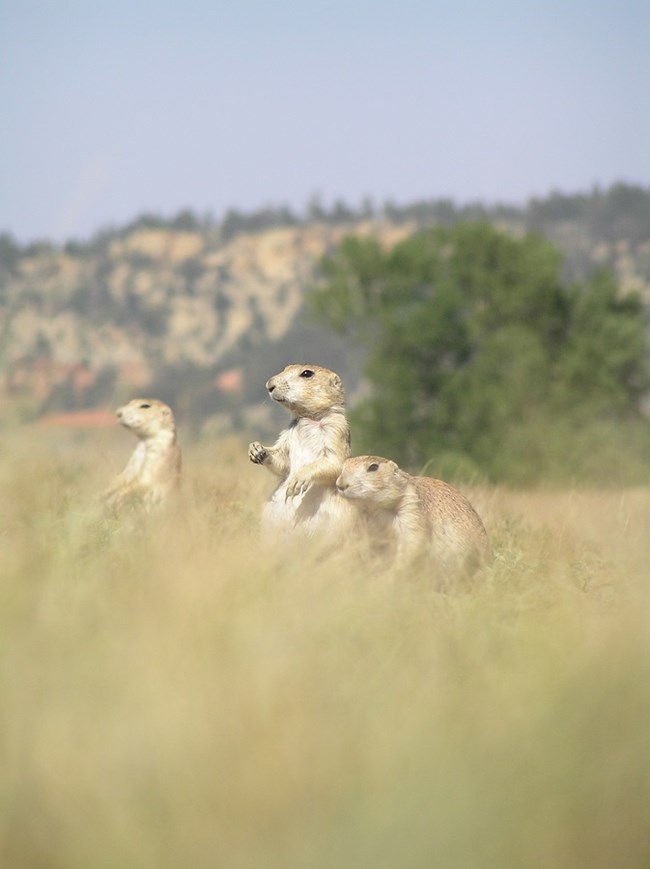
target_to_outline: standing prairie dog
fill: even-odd
[[[336,494],[335,482],[350,451],[350,433],[344,409],[345,399],[341,378],[328,368],[309,364],[294,364],[286,367],[265,383],[270,397],[288,410],[292,417],[289,427],[282,431],[273,446],[264,446],[257,442],[249,444],[249,458],[253,463],[263,465],[280,478],[280,482],[265,505],[262,517],[262,533],[271,543],[277,535],[286,537],[296,532],[310,536],[316,533],[330,534],[347,529],[353,516],[353,509]]]
[[[155,399],[134,399],[116,411],[117,418],[124,427],[134,432],[138,439],[138,443],[125,468],[116,478],[103,495],[105,502],[112,506],[119,506],[132,497],[141,499],[145,508],[149,510],[161,504],[179,485],[181,468],[181,452],[177,441],[174,417],[170,408],[162,402]]]
[[[442,586],[457,578],[470,575],[490,558],[491,553],[486,531],[480,518],[466,497],[459,491],[442,481],[427,477],[413,476],[402,470],[392,461],[378,456],[362,456],[347,459],[336,482],[337,490],[343,498],[356,503],[366,516],[368,529],[373,541],[390,545],[395,551],[395,565],[402,569],[422,557],[428,560]]]

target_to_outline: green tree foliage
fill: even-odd
[[[645,354],[643,309],[638,295],[621,295],[611,274],[601,271],[584,283],[566,285],[561,278],[561,255],[551,243],[533,234],[518,239],[498,231],[488,223],[466,223],[419,232],[386,251],[372,238],[347,237],[338,250],[322,260],[322,282],[313,289],[310,300],[317,317],[353,341],[364,343],[368,352],[366,372],[374,391],[353,413],[356,450],[388,455],[413,468],[427,466],[432,473],[477,472],[492,479],[520,483],[546,479],[606,479],[639,473],[623,445],[639,437],[643,424],[637,407],[649,381]]]

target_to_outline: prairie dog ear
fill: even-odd
[[[170,408],[166,407],[162,410],[164,416],[170,416],[171,412]]]
[[[394,461],[390,460],[388,463],[389,466],[392,471],[395,472],[400,470],[398,466]]]
[[[405,485],[409,482],[409,477],[408,473],[402,470],[394,463],[392,463],[395,468],[394,472],[395,478],[401,481]]]
[[[341,386],[341,379],[339,375],[335,373],[333,373],[330,379],[331,384],[335,386]]]

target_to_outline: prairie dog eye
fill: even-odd
[[[310,369],[305,369],[300,373],[300,377],[306,378],[310,378],[314,376],[314,371]]]
[[[151,405],[147,403],[144,403],[139,406],[140,409],[148,409],[152,406]]]
[[[367,471],[369,472],[373,472],[378,470],[379,468],[379,464],[377,463],[372,463],[368,466]]]

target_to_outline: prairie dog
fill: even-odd
[[[340,377],[330,369],[310,364],[294,364],[286,367],[265,383],[270,397],[288,410],[292,417],[289,427],[282,431],[273,446],[264,446],[258,442],[249,444],[249,458],[253,463],[263,465],[281,480],[265,505],[262,517],[262,531],[265,538],[273,540],[278,533],[285,537],[297,532],[310,536],[316,532],[328,534],[347,528],[353,516],[353,509],[336,494],[335,482],[350,451],[350,435],[344,408],[345,396]]]
[[[362,456],[347,459],[336,482],[337,490],[344,499],[355,502],[365,515],[372,540],[391,546],[395,551],[395,566],[402,568],[414,563],[419,558],[427,558],[442,585],[460,576],[467,576],[489,560],[491,554],[487,534],[480,518],[466,497],[456,489],[442,481],[427,477],[414,476],[400,469],[396,463],[385,458],[374,456]]]
[[[119,506],[132,497],[141,499],[145,508],[149,510],[161,504],[180,483],[181,453],[177,440],[174,417],[170,408],[162,402],[155,399],[134,399],[115,412],[119,422],[137,436],[138,443],[123,471],[116,477],[112,484],[103,494],[104,501],[111,506]]]

